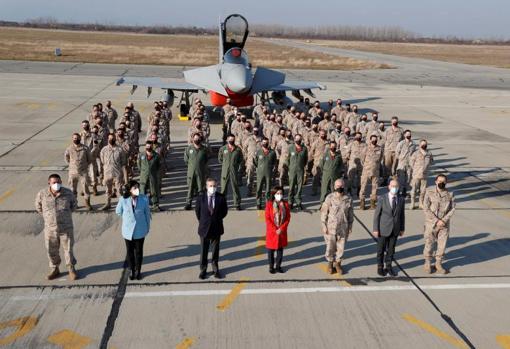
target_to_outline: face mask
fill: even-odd
[[[263,142],[262,147],[267,148],[268,148],[269,144],[268,143],[264,143]]]
[[[330,151],[334,153],[336,151],[336,147],[330,147]]]
[[[374,140],[370,142],[372,143],[370,144],[377,145],[377,140]]]
[[[277,202],[280,202],[282,199],[282,195],[280,194],[275,194],[274,197]]]
[[[298,145],[301,145],[301,140],[297,140],[294,142]]]
[[[150,152],[149,153],[152,151],[152,147],[147,147],[145,148],[146,152]]]
[[[259,131],[257,130],[256,130],[253,132],[255,136],[258,136],[259,135]]]
[[[351,132],[350,134],[350,131],[346,131],[348,132],[345,132],[346,136],[350,136]]]
[[[138,188],[133,189],[131,190],[131,194],[136,197],[139,196],[140,192]]]
[[[344,188],[342,187],[338,188],[335,189],[336,192],[341,194],[344,193]]]
[[[410,140],[411,138],[411,136],[409,135],[405,137],[406,139]]]
[[[196,145],[200,145],[201,141],[199,140],[194,140],[194,144]]]
[[[357,142],[361,142],[361,138],[360,137],[356,137],[355,139]]]
[[[56,192],[60,191],[61,187],[61,184],[59,183],[55,183],[51,185],[51,189]]]
[[[207,187],[207,190],[208,194],[212,196],[213,195],[216,193],[216,187],[212,186],[214,187]]]
[[[229,140],[228,143],[230,145],[234,145],[234,141],[233,140]]]
[[[398,124],[398,122],[392,122],[393,127],[394,126],[397,126]]]
[[[75,145],[79,145],[81,142],[81,140],[77,139],[75,140],[73,140],[73,142]]]
[[[115,141],[116,140],[112,139],[108,141],[110,145],[115,145]]]
[[[444,190],[446,188],[446,184],[445,182],[441,182],[437,184],[438,188],[442,190]]]
[[[391,189],[390,187],[390,192],[394,195],[396,195],[398,193],[399,189],[398,187],[392,187]]]
[[[373,119],[372,120],[376,122],[377,120],[378,122],[378,118],[377,117],[373,117]]]
[[[326,139],[326,135],[322,136],[321,135],[321,139]]]
[[[420,147],[424,150],[426,150],[427,149],[427,145],[423,145]]]

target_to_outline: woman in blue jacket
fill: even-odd
[[[119,201],[116,208],[116,214],[122,217],[122,235],[125,241],[127,250],[127,258],[131,271],[130,280],[141,280],[141,268],[143,257],[143,246],[145,237],[148,233],[150,228],[150,223],[151,217],[149,205],[149,200],[146,195],[140,194],[138,182],[131,180],[124,188],[124,192],[123,196]]]

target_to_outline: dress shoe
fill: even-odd
[[[285,270],[281,267],[277,267],[276,270],[276,272],[281,273],[285,273]]]
[[[391,265],[387,265],[389,266],[386,266],[386,270],[389,275],[393,277],[397,276],[397,272],[393,269]]]
[[[206,271],[201,271],[199,275],[199,277],[201,280],[205,280],[207,276],[207,275]]]
[[[184,210],[191,210],[192,208],[193,207],[189,204],[188,204],[184,206]]]
[[[237,211],[241,211],[242,209],[241,205],[237,205],[236,208]]]
[[[275,274],[276,273],[276,269],[274,267],[270,267],[269,270],[269,271],[271,274]]]
[[[219,270],[215,271],[213,274],[214,278],[218,279],[222,279],[223,277],[223,276]]]
[[[386,269],[383,269],[383,267],[378,267],[377,272],[378,275],[382,277],[386,276]]]
[[[142,280],[142,276],[141,271],[137,271],[136,274],[136,279],[138,280]]]
[[[129,278],[130,280],[134,280],[136,277],[136,275],[135,270],[131,270],[131,272]]]

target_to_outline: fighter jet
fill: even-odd
[[[241,14],[232,14],[219,24],[219,63],[215,65],[184,71],[185,82],[166,82],[159,78],[127,77],[121,77],[117,82],[117,86],[124,84],[132,85],[131,94],[135,91],[138,86],[146,86],[149,97],[153,88],[162,88],[165,92],[164,98],[172,106],[174,98],[174,91],[182,92],[181,101],[181,107],[189,108],[189,99],[191,95],[200,91],[208,93],[212,106],[224,106],[229,98],[232,104],[239,107],[249,106],[253,105],[255,94],[268,100],[269,92],[273,100],[279,102],[287,98],[284,92],[289,91],[298,99],[301,90],[313,97],[312,89],[326,89],[326,87],[316,82],[298,81],[285,81],[285,73],[262,67],[253,69],[244,47],[249,34],[248,22]]]

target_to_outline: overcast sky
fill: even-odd
[[[425,36],[442,36],[453,35],[468,38],[487,38],[510,39],[510,0],[358,0],[343,1],[339,0],[303,1],[290,0],[268,1],[241,1],[211,0],[207,1],[140,0],[0,0],[0,19],[19,21],[41,17],[53,17],[60,21],[71,22],[101,23],[139,25],[185,25],[208,26],[215,25],[218,21],[218,17],[233,13],[241,13],[252,23],[302,25],[334,24],[386,26],[395,25]]]

